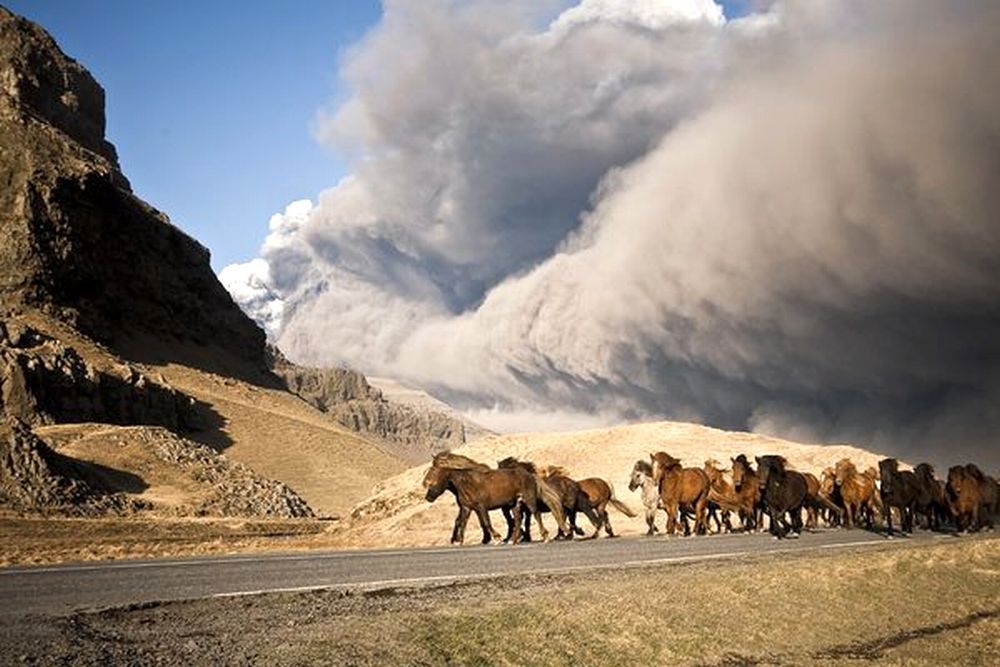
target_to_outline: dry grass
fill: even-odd
[[[232,459],[247,465],[263,476],[284,482],[303,497],[313,509],[322,514],[342,514],[371,492],[376,483],[405,469],[403,462],[373,442],[345,428],[297,397],[285,391],[265,388],[184,366],[170,365],[152,367],[164,376],[172,386],[209,405],[223,420],[216,442],[209,441]]]
[[[329,531],[336,529],[334,523],[306,520],[191,519],[147,518],[123,519],[33,518],[0,516],[0,566],[55,563],[71,561],[151,558],[307,549],[329,544]]]
[[[702,467],[706,459],[715,459],[725,464],[740,452],[749,455],[782,454],[798,469],[817,473],[844,457],[849,457],[863,469],[878,462],[882,455],[851,446],[803,444],[757,434],[724,431],[695,424],[671,422],[657,422],[578,432],[505,435],[477,441],[456,451],[492,465],[506,456],[515,456],[538,463],[564,466],[575,479],[596,476],[612,482],[617,496],[639,513],[639,517],[631,519],[612,509],[611,520],[616,532],[627,535],[644,533],[646,529],[639,494],[628,492],[628,478],[636,459],[647,459],[650,452],[663,450],[682,460],[685,466]],[[370,547],[434,545],[447,543],[456,511],[452,495],[445,494],[432,505],[424,501],[421,481],[427,465],[411,469],[380,484],[378,492],[357,507],[350,527],[339,539],[342,545]],[[478,540],[479,529],[467,531],[467,539]]]

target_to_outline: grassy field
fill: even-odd
[[[25,627],[6,627],[7,653],[40,664],[125,662],[179,664],[524,665],[634,665],[871,664],[962,665],[996,664],[1000,656],[1000,538],[949,538],[933,544],[890,543],[851,550],[566,575],[529,576],[436,587],[362,593],[328,591],[181,602],[25,621]]]

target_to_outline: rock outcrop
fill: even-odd
[[[143,504],[129,498],[125,494],[115,493],[85,481],[84,467],[73,459],[59,455],[33,434],[26,424],[14,418],[6,417],[0,419],[0,506],[20,511],[82,515],[97,515],[130,513],[144,508]]]
[[[208,250],[176,227],[162,214],[135,197],[120,170],[113,146],[104,139],[104,91],[83,67],[63,53],[44,29],[0,7],[0,184],[0,303],[9,309],[38,308],[117,350],[143,357],[145,340],[157,340],[157,346],[215,346],[248,368],[264,368],[264,333],[237,307],[211,271]]]
[[[0,321],[0,411],[31,425],[65,422],[102,422],[116,424],[155,424],[178,430],[198,430],[204,425],[195,401],[161,381],[148,376],[133,365],[107,355],[99,366],[85,359],[77,350],[63,342],[15,319]]]
[[[289,390],[351,430],[378,438],[395,454],[412,463],[425,462],[434,453],[459,447],[466,442],[465,426],[461,419],[446,413],[388,401],[379,389],[371,386],[363,374],[345,368],[315,368],[299,366],[288,362],[276,349],[272,348],[271,370],[282,379]]]

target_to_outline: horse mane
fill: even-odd
[[[964,468],[967,474],[978,482],[982,482],[985,481],[985,475],[974,463],[969,463],[964,466]]]
[[[635,464],[634,468],[647,475],[651,477],[653,471],[652,466],[649,462],[642,460],[637,460]]]
[[[569,477],[568,470],[562,466],[554,465],[547,465],[538,467],[538,471],[541,476],[546,478],[554,476],[558,476]]]
[[[466,470],[485,471],[490,470],[490,467],[465,456],[448,452],[442,452],[435,455],[432,460],[432,465],[439,468],[454,470]]]
[[[935,473],[933,468],[930,464],[926,463],[920,463],[914,468],[914,472],[920,476],[926,477],[931,479],[934,478]]]
[[[519,468],[527,471],[533,474],[537,474],[537,469],[534,463],[520,460],[515,457],[507,457],[497,462],[498,468],[509,469]]]
[[[677,467],[681,467],[681,461],[665,452],[661,451],[651,455],[651,459],[660,462],[664,470],[671,469]]]

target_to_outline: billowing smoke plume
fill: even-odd
[[[341,74],[354,93],[348,102],[318,123],[321,139],[357,157],[353,175],[322,194],[313,208],[300,204],[273,218],[260,265],[229,282],[259,285],[249,309],[268,308],[278,343],[294,360],[343,364],[427,386],[480,416],[523,416],[521,423],[595,423],[651,417],[684,418],[811,439],[842,439],[868,443],[910,458],[944,461],[973,455],[988,465],[1000,464],[1000,80],[1000,8],[993,2],[882,0],[777,2],[743,19],[727,21],[711,0],[587,0],[552,19],[529,9],[540,3],[386,2],[383,21],[346,59]]]

